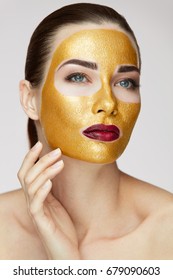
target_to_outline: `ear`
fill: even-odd
[[[34,120],[38,120],[39,118],[39,113],[36,94],[36,90],[32,88],[32,87],[29,81],[25,80],[21,80],[19,85],[20,93],[20,101],[23,108],[25,112],[28,116],[30,118]]]

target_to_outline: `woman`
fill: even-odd
[[[132,31],[124,18],[112,9],[104,6],[92,4],[76,4],[68,6],[56,11],[43,20],[34,32],[29,45],[25,70],[25,80],[20,81],[20,97],[23,108],[29,118],[28,128],[31,147],[23,162],[18,174],[22,189],[1,196],[1,226],[0,233],[1,259],[173,259],[172,223],[173,198],[172,194],[129,176],[120,171],[115,162],[124,150],[128,142],[140,109],[139,81],[141,64],[139,48],[134,35]]]

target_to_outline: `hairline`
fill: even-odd
[[[60,27],[53,31],[51,35],[48,39],[49,43],[48,47],[50,47],[49,54],[47,55],[47,59],[43,72],[44,72],[42,81],[38,87],[42,87],[45,83],[46,77],[47,72],[50,67],[51,63],[51,59],[58,45],[59,45],[66,39],[74,34],[83,30],[93,30],[100,29],[111,30],[109,29],[116,30],[122,32],[127,35],[135,50],[137,54],[138,62],[138,66],[140,70],[140,55],[135,41],[133,37],[128,31],[123,28],[117,23],[111,22],[113,21],[108,21],[104,20],[100,21],[100,24],[96,22],[94,22],[87,20],[89,21],[82,21],[81,24],[77,23],[70,23],[64,24]],[[68,32],[67,36],[65,36],[65,37],[61,35],[65,29],[70,27],[72,27],[72,28],[76,27],[76,31],[75,29],[74,32]],[[90,28],[86,28],[86,24],[90,25]],[[97,28],[92,28],[91,25],[96,27],[97,26],[99,27]],[[79,29],[83,24],[83,28],[79,30]],[[112,28],[108,27],[105,25],[112,26]]]

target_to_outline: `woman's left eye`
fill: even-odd
[[[139,87],[134,80],[128,79],[124,79],[126,80],[123,80],[117,83],[116,85],[117,87],[117,85],[122,87],[126,89],[133,89],[137,87]]]
[[[67,77],[66,80],[70,82],[79,83],[84,83],[88,82],[88,80],[86,76],[84,75],[86,74],[80,73],[74,73],[76,74],[72,74]]]

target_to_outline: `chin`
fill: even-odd
[[[110,164],[115,162],[121,155],[124,151],[126,147],[125,142],[121,143],[109,143],[111,144],[97,142],[99,143],[92,142],[94,143],[89,143],[89,145],[82,145],[82,142],[77,145],[70,147],[70,145],[66,146],[64,144],[64,147],[60,146],[61,150],[62,150],[62,154],[72,159],[79,160],[83,162],[85,162],[97,164]]]
[[[115,162],[119,157],[119,156],[113,155],[109,156],[111,155],[104,156],[102,155],[98,155],[98,154],[94,156],[93,154],[91,155],[85,155],[85,157],[84,157],[80,155],[76,156],[78,155],[71,155],[67,153],[62,153],[66,156],[72,159],[77,160],[88,163],[99,164],[110,164]]]

